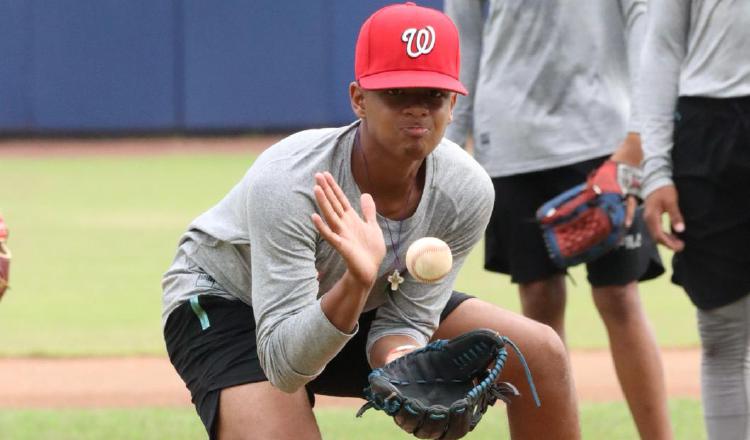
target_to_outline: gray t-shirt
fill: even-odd
[[[469,90],[468,97],[459,97],[452,123],[445,136],[463,146],[468,135],[473,134],[475,156],[493,178],[558,167],[610,154],[616,149],[628,131],[639,132],[637,115],[630,115],[631,82],[629,72],[637,72],[642,37],[645,27],[645,0],[445,0],[445,9],[459,27],[462,57],[461,80]]]
[[[312,190],[315,172],[330,171],[358,213],[361,194],[351,172],[351,157],[357,122],[347,127],[304,131],[286,138],[261,154],[241,181],[215,206],[194,220],[182,240],[181,250],[218,283],[228,296],[252,305],[257,326],[257,345],[261,365],[270,381],[280,389],[290,391],[315,378],[352,336],[336,329],[323,314],[319,300],[344,274],[346,266],[339,254],[319,235],[309,216],[318,210]],[[368,336],[367,355],[375,341],[386,335],[407,335],[422,343],[427,342],[439,323],[439,315],[449,298],[458,272],[472,248],[480,239],[489,220],[494,198],[494,190],[490,178],[469,155],[454,143],[444,140],[426,159],[425,187],[416,213],[401,222],[377,216],[384,235],[387,253],[364,310],[379,309]],[[454,259],[453,269],[444,280],[436,284],[418,284],[403,268],[407,248],[413,241],[426,236],[439,237],[450,246]],[[193,294],[192,290],[171,288],[179,283],[167,275],[164,281],[163,318]],[[396,249],[405,281],[396,292],[391,291],[387,279],[396,265]]]
[[[672,184],[672,166],[670,154],[673,146],[674,114],[677,96],[696,96],[718,98],[750,96],[750,0],[660,0],[652,2],[649,12],[649,24],[643,50],[642,83],[639,87],[638,98],[643,117],[642,139],[644,152],[644,171],[643,194],[647,195],[660,187]]]

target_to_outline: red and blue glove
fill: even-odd
[[[626,197],[640,195],[641,172],[639,168],[607,160],[588,177],[587,181],[564,192],[545,203],[537,211],[537,216],[550,257],[558,267],[563,268],[594,260],[619,245],[626,232]]]

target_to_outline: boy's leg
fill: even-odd
[[[260,439],[299,440],[315,440],[322,438],[310,404],[307,393],[304,388],[292,394],[285,393],[275,388],[267,381],[235,386],[221,390],[218,421],[216,429],[217,438],[221,440]]]
[[[647,280],[661,275],[664,271],[658,252],[645,226],[640,209],[636,213],[633,224],[619,247],[587,265],[588,279],[592,286],[593,299],[607,330],[612,357],[617,375],[641,439],[671,439],[672,435],[669,417],[665,380],[661,356],[656,340],[641,304],[638,287],[638,280]]]
[[[230,300],[213,295],[198,295],[171,312],[164,330],[165,338],[170,360],[190,391],[193,402],[210,439],[300,438],[305,439],[320,439],[320,434],[312,412],[305,388],[293,394],[286,394],[271,386],[260,367],[255,344],[255,330],[252,309],[240,301]]]
[[[550,326],[555,330],[565,344],[565,321],[566,295],[566,288],[564,276],[560,275],[554,275],[547,279],[526,283],[519,284],[520,301],[522,307],[522,311],[525,316]]]
[[[606,157],[601,157],[566,166],[492,179],[496,195],[493,212],[485,234],[485,268],[492,271],[509,274],[513,283],[518,283],[523,315],[551,326],[565,342],[564,319],[566,300],[565,270],[558,267],[551,260],[536,218],[536,210],[551,198],[585,181],[588,173],[597,168]]]
[[[673,175],[686,228],[680,236],[686,247],[673,258],[673,279],[682,286],[697,308],[698,327],[702,343],[701,391],[708,438],[714,440],[750,438],[750,273],[750,210],[747,202],[750,198],[750,97],[720,99],[701,97],[680,97],[676,107],[682,123],[675,123],[673,158]]]
[[[702,343],[702,360],[701,383],[705,422],[709,439],[715,440],[750,439],[750,296],[746,296],[739,300],[724,306],[709,310],[698,309],[697,313],[699,330]]]
[[[541,407],[536,407],[521,363],[515,354],[510,354],[501,376],[501,380],[510,382],[518,388],[522,395],[513,399],[508,406],[509,425],[512,438],[528,440],[544,439],[549,440],[560,439],[571,440],[580,438],[577,404],[569,360],[564,345],[556,333],[549,327],[476,298],[472,298],[462,302],[444,318],[433,338],[438,339],[450,339],[477,328],[488,328],[506,336],[518,345],[530,367],[541,402]]]
[[[616,373],[641,439],[672,439],[663,367],[660,353],[655,338],[640,302],[637,281],[621,286],[593,287],[594,301],[608,332],[609,342]]]

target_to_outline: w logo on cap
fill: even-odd
[[[409,28],[404,31],[401,38],[403,42],[407,43],[406,47],[406,51],[409,57],[416,58],[420,56],[431,52],[435,43],[435,32],[433,27],[429,25],[424,28],[418,30],[415,28]]]

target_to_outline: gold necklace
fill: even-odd
[[[397,240],[394,242],[392,233],[389,224],[389,219],[384,216],[384,218],[390,241],[395,255],[395,264],[394,271],[388,276],[387,280],[390,284],[390,289],[393,291],[397,291],[400,285],[404,280],[400,273],[400,269],[402,265],[399,255],[399,250],[403,220],[399,220]],[[367,182],[371,189],[374,188],[369,173],[369,167],[366,156],[360,142],[359,133],[359,129],[358,127],[355,137],[355,147],[359,152],[362,158]],[[409,205],[415,184],[412,184],[409,189],[405,206],[409,206]]]

